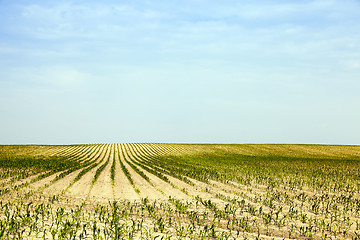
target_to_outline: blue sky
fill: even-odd
[[[139,142],[265,143],[360,144],[360,1],[350,0],[276,1],[247,1],[235,0],[213,1],[194,0],[170,1],[18,1],[0,0],[0,144],[19,143],[63,144],[76,143]]]

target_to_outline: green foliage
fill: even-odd
[[[33,168],[43,170],[54,170],[59,171],[79,165],[77,161],[72,160],[65,157],[57,156],[0,156],[0,168],[11,168],[26,169]]]
[[[115,158],[113,158],[113,162],[111,168],[111,177],[112,185],[114,185],[115,177]]]
[[[134,187],[134,182],[129,172],[121,160],[120,155],[121,154],[123,154],[123,152],[120,153],[119,151],[119,160],[121,167],[122,170],[125,175],[133,187]],[[141,192],[137,189],[134,190],[138,193]]]
[[[360,225],[360,156],[359,147],[302,145],[183,145],[161,144],[128,144],[119,148],[111,145],[48,146],[44,147],[24,146],[0,146],[0,160],[2,171],[0,175],[0,239],[249,239],[262,239],[264,235],[270,237],[301,239],[359,239]],[[114,192],[115,174],[125,174],[135,191],[141,196],[147,192],[139,193],[143,186],[128,172],[127,165],[167,197],[166,187],[163,192],[158,186],[172,187],[185,193],[186,201],[171,195],[167,200],[150,200],[146,198],[136,201],[121,201],[94,203],[87,197],[80,206],[73,204],[65,191],[53,196],[42,196],[40,191],[76,170],[80,171],[68,187],[69,188],[91,170],[97,168],[93,173],[92,187],[102,173],[108,168]],[[51,175],[55,176],[42,188],[32,190],[32,183]],[[115,156],[110,154],[118,154],[121,170],[115,170]],[[112,158],[111,169],[106,167]]]
[[[277,155],[259,156],[250,156],[218,150],[216,153],[206,153],[176,156],[158,156],[152,163],[170,172],[183,175],[205,182],[211,179],[223,182],[233,181],[248,185],[252,182],[259,184],[265,184],[271,188],[284,182],[289,188],[305,185],[312,188],[334,190],[346,190],[349,182],[353,182],[347,188],[359,188],[356,184],[356,180],[360,178],[360,158],[319,158],[293,157]]]
[[[96,172],[92,181],[92,185],[96,182],[101,173],[108,164],[109,162],[109,157],[108,160],[102,165],[98,168]]]

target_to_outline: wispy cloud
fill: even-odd
[[[46,89],[50,91],[65,91],[73,89],[77,89],[85,85],[93,79],[93,76],[70,67],[66,66],[48,66],[42,67],[40,66],[36,68],[32,67],[20,67],[9,69],[1,73],[3,77],[1,82],[5,83],[7,82],[8,87],[6,90],[11,92],[15,92],[19,88],[23,90],[24,86],[35,93],[37,90],[42,89],[42,90]]]
[[[272,116],[273,132],[284,132],[284,140],[288,136],[282,127],[287,124],[284,119],[314,130],[311,121],[301,122],[301,115],[308,119],[322,106],[327,109],[337,102],[352,104],[358,103],[357,91],[360,87],[360,31],[358,27],[360,20],[360,2],[355,0],[259,1],[254,2],[229,0],[223,1],[179,1],[149,1],[120,3],[116,1],[63,1],[53,2],[33,1],[20,1],[1,1],[0,6],[0,94],[12,100],[11,94],[18,88],[35,95],[42,91],[57,91],[57,95],[73,100],[86,99],[89,109],[106,105],[113,122],[120,121],[125,124],[141,123],[142,119],[150,119],[155,130],[165,126],[183,129],[192,129],[184,122],[194,127],[205,126],[202,132],[211,131],[211,127],[226,121],[232,129],[256,129],[266,121],[261,112]],[[359,119],[359,114],[336,108],[337,114],[347,115],[352,119]],[[129,119],[113,109],[122,107],[131,112]],[[320,111],[323,115],[315,114],[316,121],[321,122],[328,116],[325,111]],[[222,137],[219,132],[216,137],[236,139],[230,129]],[[65,107],[72,113],[77,111],[69,104]],[[100,125],[102,119],[88,113]],[[271,139],[260,137],[262,128],[256,132],[258,139]],[[190,119],[199,119],[196,124],[191,125]],[[200,121],[211,121],[203,126]],[[319,107],[311,107],[315,101]],[[212,111],[222,113],[215,116]],[[295,117],[286,117],[287,113]]]

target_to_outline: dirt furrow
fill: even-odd
[[[119,155],[121,150],[119,149],[119,145],[115,145],[115,168],[114,189],[114,196],[115,200],[119,199],[130,200],[139,200],[140,198],[138,194],[137,194],[122,170],[119,161]]]
[[[98,201],[108,202],[109,200],[113,200],[113,188],[111,180],[111,167],[114,155],[114,146],[113,144],[109,146],[110,150],[106,156],[104,162],[108,160],[109,158],[109,161],[107,165],[101,173],[89,193],[89,199],[94,200],[96,199]]]
[[[99,165],[92,169],[80,178],[80,180],[76,182],[70,187],[66,193],[66,195],[72,196],[76,198],[80,198],[85,200],[88,195],[91,188],[91,184],[97,169],[101,166],[101,162]],[[99,159],[102,163],[106,161],[104,158],[108,154],[109,148],[111,146],[106,145],[108,146],[104,146],[104,150],[103,148],[100,156]]]
[[[211,192],[206,192],[206,188],[211,189],[212,189],[212,186],[208,184],[198,181],[191,179],[191,182],[195,183],[194,184],[194,186],[190,185],[179,179],[163,173],[163,175],[167,177],[172,184],[177,188],[186,192],[190,195],[194,197],[198,196],[205,199],[210,199],[214,198],[213,194],[209,193]],[[175,193],[173,197],[178,198],[176,194],[175,196]],[[219,200],[220,203],[224,202]],[[142,149],[138,150],[141,151]],[[183,192],[180,193],[184,194]]]
[[[139,166],[136,166],[147,175],[152,183],[157,187],[155,188],[161,189],[166,196],[171,196],[172,198],[183,199],[190,199],[191,197],[187,195],[180,190],[176,188],[175,188],[168,183],[151,173]],[[134,148],[130,145],[127,145],[127,151],[129,155],[129,156],[132,161],[137,159],[139,153],[136,153]]]
[[[81,168],[69,174],[63,178],[55,182],[45,189],[43,190],[44,192],[45,193],[49,195],[56,195],[62,193],[74,180],[77,176],[83,169],[84,168]],[[99,150],[98,152],[99,148],[92,148],[92,150],[93,150],[89,156],[88,160],[91,161],[95,160],[101,153],[101,152],[104,147],[105,146],[99,146],[100,148],[100,152]],[[86,156],[88,153],[89,152],[86,152]],[[83,158],[84,158],[84,156],[80,157]]]
[[[158,199],[162,199],[164,200],[168,198],[160,192],[142,177],[132,169],[128,163],[124,160],[130,161],[130,159],[127,153],[123,144],[121,144],[121,151],[123,152],[124,156],[121,153],[120,156],[121,160],[125,166],[128,170],[131,176],[134,181],[135,186],[140,190],[140,196],[144,198],[147,197],[147,198],[153,200]]]

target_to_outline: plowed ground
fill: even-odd
[[[0,146],[1,167],[0,184],[0,238],[40,239],[152,239],[156,237],[164,239],[312,239],[336,238],[345,239],[355,239],[360,236],[360,148],[356,146],[276,145],[187,145],[165,144],[104,144],[98,145],[44,146]],[[40,165],[33,168],[18,166],[16,160],[23,161],[52,158],[70,162],[65,166]]]

